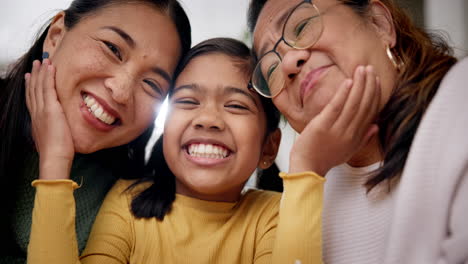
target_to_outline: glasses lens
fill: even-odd
[[[253,86],[257,92],[266,97],[273,97],[277,95],[281,90],[284,83],[284,79],[283,74],[280,68],[281,66],[281,60],[274,52],[270,52],[265,55],[258,63],[254,70],[252,78],[252,82]]]
[[[308,3],[304,3],[296,8],[290,16],[286,22],[284,30],[284,38],[287,43],[293,47],[298,48],[307,48],[313,45],[319,38],[323,30],[323,26],[321,16],[316,6],[312,4]]]

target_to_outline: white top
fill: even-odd
[[[324,263],[341,264],[373,264],[382,262],[382,254],[388,238],[388,231],[393,210],[394,198],[394,193],[388,194],[376,189],[367,195],[364,185],[368,177],[366,175],[379,167],[379,162],[366,167],[358,168],[354,168],[346,164],[341,165],[332,169],[326,176],[324,195],[323,226],[323,251]]]

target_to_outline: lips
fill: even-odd
[[[222,159],[227,158],[230,152],[229,150],[221,146],[210,144],[191,144],[187,146],[187,151],[190,156],[195,157],[201,158],[218,159]]]
[[[301,83],[300,88],[300,98],[303,105],[304,103],[304,98],[314,89],[316,85],[320,80],[326,71],[329,69],[330,65],[326,65],[328,66],[324,66],[316,68],[308,73],[304,79]]]
[[[232,158],[235,151],[231,148],[221,141],[211,138],[202,137],[200,138],[193,138],[181,146],[188,160],[198,167],[199,166],[207,168],[208,167],[219,166],[226,163]]]
[[[82,115],[87,124],[96,129],[103,132],[108,132],[121,125],[122,125],[122,121],[120,117],[117,112],[110,107],[104,100],[90,93],[81,92],[82,100],[79,107]]]
[[[185,149],[186,149],[188,155],[192,157],[210,159],[225,159],[233,152],[230,150],[226,147],[219,144],[204,143],[198,142],[195,142],[185,145]]]
[[[120,119],[117,112],[109,107],[103,100],[91,94],[87,93],[82,93],[83,101],[89,112],[97,119],[103,123],[107,125],[114,125],[120,121]]]

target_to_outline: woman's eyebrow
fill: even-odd
[[[117,27],[113,26],[105,26],[101,28],[104,29],[110,30],[118,34],[132,49],[135,48],[136,44],[132,37],[127,33],[123,30]]]
[[[169,83],[173,82],[172,81],[170,76],[166,71],[159,67],[154,67],[150,70],[154,73],[159,75]]]

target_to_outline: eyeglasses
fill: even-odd
[[[251,81],[251,84],[256,91],[263,96],[269,98],[275,97],[284,89],[285,77],[281,67],[282,60],[281,56],[276,50],[280,42],[283,41],[289,46],[295,49],[305,49],[310,47],[315,44],[322,34],[323,28],[322,18],[319,10],[312,2],[312,0],[304,0],[294,8],[288,16],[284,24],[281,38],[277,41],[272,50],[264,54],[259,60],[254,69]]]

